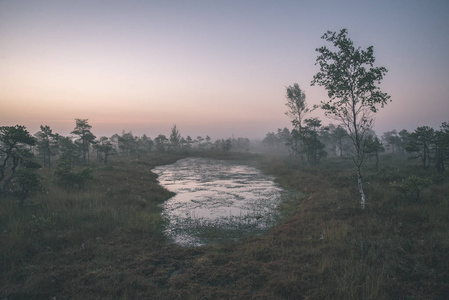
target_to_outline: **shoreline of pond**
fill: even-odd
[[[286,191],[274,182],[275,176],[265,174],[259,169],[254,166],[233,160],[225,160],[217,158],[187,157],[179,160],[172,164],[160,166],[150,170],[158,176],[158,182],[161,186],[176,194],[162,204],[162,214],[167,222],[164,232],[169,239],[176,244],[184,246],[197,246],[238,241],[250,236],[259,235],[279,224],[280,220],[280,213],[278,207],[281,203]]]

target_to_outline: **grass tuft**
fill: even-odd
[[[33,298],[194,299],[422,299],[446,299],[449,294],[448,257],[449,249],[449,179],[429,169],[425,170],[405,160],[385,156],[378,169],[371,163],[367,163],[364,174],[367,209],[360,210],[356,182],[351,162],[337,159],[324,161],[322,165],[312,168],[290,158],[229,153],[218,158],[245,161],[276,177],[277,183],[292,192],[281,205],[280,224],[262,235],[249,236],[239,242],[225,243],[226,239],[218,229],[204,226],[205,234],[216,237],[221,243],[208,247],[184,248],[172,244],[161,234],[164,227],[160,205],[173,194],[158,185],[156,175],[149,171],[156,165],[171,163],[182,156],[166,154],[121,158],[116,155],[108,166],[93,166],[94,180],[81,189],[68,191],[53,185],[52,173],[42,169],[47,193],[37,196],[20,209],[15,199],[3,199],[0,205],[0,298],[16,299]],[[432,179],[432,184],[420,193],[419,202],[390,187],[391,182],[400,182],[412,175]]]

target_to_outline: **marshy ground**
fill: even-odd
[[[164,234],[177,244],[187,246],[200,246],[215,243],[222,243],[240,240],[246,236],[260,234],[277,224],[280,214],[277,207],[287,193],[273,182],[274,177],[264,174],[255,167],[238,163],[231,160],[221,160],[197,157],[189,157],[178,161],[173,164],[156,167],[152,172],[158,174],[158,182],[164,187],[177,194],[162,204],[162,215],[166,221]]]
[[[0,298],[19,299],[215,299],[447,299],[449,292],[449,219],[449,179],[444,176],[435,177],[432,186],[423,192],[420,202],[407,199],[389,186],[391,182],[398,181],[410,175],[433,176],[433,170],[423,170],[407,161],[382,160],[378,170],[369,164],[365,172],[367,207],[364,211],[360,209],[354,172],[349,162],[330,160],[315,168],[301,165],[288,157],[267,157],[251,155],[230,154],[218,158],[235,159],[257,166],[266,173],[274,176],[281,187],[299,192],[280,203],[282,219],[280,224],[262,235],[247,237],[238,242],[198,247],[182,247],[171,243],[163,236],[164,224],[160,205],[174,194],[158,186],[156,175],[149,171],[158,165],[173,163],[185,155],[153,154],[147,156],[123,158],[116,157],[108,166],[95,166],[94,180],[81,190],[64,190],[53,185],[52,172],[42,170],[48,193],[35,196],[23,209],[13,199],[0,203]]]

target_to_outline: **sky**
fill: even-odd
[[[0,4],[0,126],[21,124],[34,134],[41,125],[48,125],[56,132],[68,136],[75,126],[75,118],[88,119],[96,136],[132,131],[134,135],[146,134],[153,138],[159,134],[168,134],[175,123],[182,136],[209,136],[213,139],[231,137],[263,138],[267,133],[285,127],[291,128],[290,119],[285,115],[286,87],[297,82],[305,92],[309,108],[328,98],[324,87],[309,85],[319,68],[315,65],[317,54],[315,49],[327,44],[321,37],[327,30],[336,31],[346,27],[355,45],[364,48],[374,45],[375,65],[387,67],[388,71],[380,87],[393,101],[377,113],[374,129],[378,135],[392,129],[413,131],[416,127],[425,125],[436,128],[449,119],[449,1],[380,0],[376,1],[205,1],[156,1],[130,0],[126,1],[2,0]],[[316,110],[307,117],[320,117],[325,125],[336,121],[326,119],[322,111]]]

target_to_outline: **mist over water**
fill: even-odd
[[[249,234],[257,234],[275,225],[279,215],[276,208],[281,200],[283,190],[273,182],[273,177],[262,174],[258,169],[250,166],[237,164],[233,162],[201,158],[187,158],[170,165],[160,166],[152,170],[159,176],[160,185],[177,194],[163,204],[163,215],[167,222],[165,233],[175,243],[185,246],[198,246],[223,240],[236,240]]]

